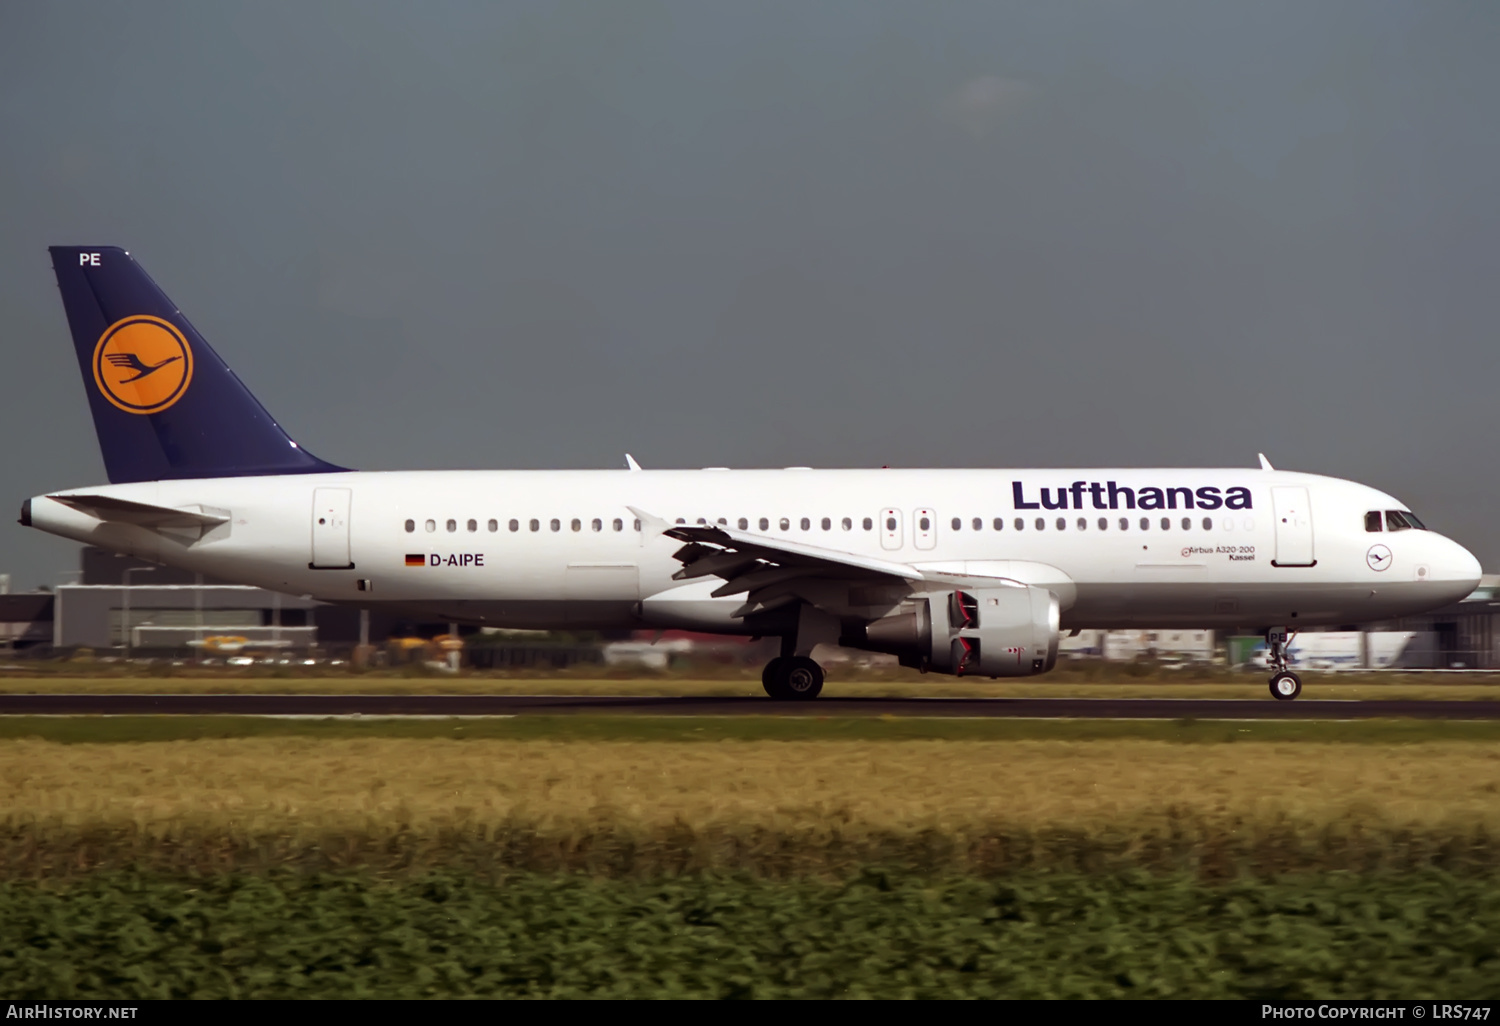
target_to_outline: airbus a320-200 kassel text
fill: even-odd
[[[119,247],[54,247],[52,258],[110,482],[26,499],[20,522],[71,539],[222,579],[342,603],[494,627],[569,629],[661,628],[781,638],[781,654],[764,667],[764,690],[776,700],[811,699],[820,693],[824,673],[811,654],[819,643],[894,654],[905,667],[982,678],[1025,677],[1052,669],[1064,631],[1136,627],[1255,628],[1268,638],[1274,697],[1293,700],[1302,683],[1285,665],[1288,630],[1390,619],[1459,601],[1477,587],[1480,565],[1461,545],[1430,530],[1399,500],[1355,482],[1273,469],[1262,456],[1260,469],[942,470],[645,470],[559,471],[355,471],[320,460],[291,440],[131,256]]]

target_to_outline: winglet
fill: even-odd
[[[625,458],[628,469],[632,471],[640,471],[642,468],[631,454],[626,453]]]
[[[1273,470],[1275,469],[1267,458],[1264,453],[1258,453],[1261,470]]]
[[[665,532],[672,526],[667,521],[653,515],[633,506],[626,506],[642,524],[642,536],[653,533],[659,534]]]

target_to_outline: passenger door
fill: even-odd
[[[1271,565],[1278,567],[1308,567],[1316,564],[1309,492],[1306,487],[1278,486],[1271,489],[1272,493],[1276,539],[1276,554]]]

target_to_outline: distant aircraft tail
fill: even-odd
[[[110,482],[115,483],[168,479],[332,472],[344,469],[324,462],[299,447],[280,427],[135,260],[120,247],[57,246],[50,250]]]

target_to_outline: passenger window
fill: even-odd
[[[1365,528],[1366,532],[1377,533],[1382,531],[1382,516],[1381,511],[1370,511],[1365,514]]]
[[[406,533],[413,533],[415,530],[415,521],[411,519],[407,519],[404,524]]]
[[[531,532],[537,532],[540,528],[540,522],[536,519],[531,519],[529,522],[529,528]]]
[[[1129,526],[1129,522],[1128,518],[1122,517],[1119,520],[1119,528],[1122,532],[1128,530]]]
[[[573,532],[579,532],[581,529],[581,520],[576,518],[571,520],[570,527]]]
[[[1165,531],[1170,530],[1171,522],[1170,518],[1162,517],[1161,520],[1161,529]]]
[[[467,522],[467,530],[471,533],[477,532],[478,527],[477,520],[473,519],[469,519]]]
[[[924,516],[924,517],[919,518],[919,529],[924,532],[931,531],[931,522],[929,518]]]
[[[1108,519],[1104,517],[1099,517],[1097,523],[1098,529],[1102,531],[1107,530],[1108,524]]]
[[[426,520],[424,525],[426,532],[431,533],[436,531],[436,524],[433,519]]]
[[[897,528],[897,521],[893,516],[886,519],[886,531],[895,531]]]
[[[1185,517],[1181,520],[1182,525],[1182,529],[1186,531],[1191,529],[1191,518]]]
[[[1056,520],[1056,529],[1060,531],[1066,529],[1066,519],[1062,517],[1058,517]]]
[[[1024,518],[1016,517],[1013,524],[1015,530],[1020,531],[1024,530]]]
[[[993,519],[992,527],[996,531],[1002,531],[1004,522],[1002,518],[997,517]]]
[[[962,523],[961,518],[954,517],[951,521],[951,529],[956,532],[961,530]],[[925,516],[922,520],[922,530],[928,530],[926,519]]]
[[[811,524],[809,518],[804,517],[800,519],[800,527],[802,531],[806,531],[810,530]]]
[[[550,528],[552,532],[558,532],[561,528],[561,524],[560,520],[555,518],[550,520]]]
[[[866,531],[871,531],[873,528],[873,523],[872,518],[866,517],[862,521],[862,528]]]
[[[449,533],[454,533],[457,529],[457,522],[453,519],[448,519],[446,522],[446,528]]]
[[[1044,518],[1039,517],[1035,519],[1034,525],[1036,529],[1040,531],[1045,529],[1045,522]]]
[[[633,520],[633,530],[638,533],[642,530],[642,526],[641,522],[638,518]]]
[[[727,525],[727,519],[722,517],[717,520],[718,525],[722,527]]]
[[[978,531],[982,530],[983,524],[982,518],[976,517],[972,519],[971,525],[973,530]]]
[[[740,517],[737,522],[738,529],[743,531],[748,529],[748,518]]]
[[[1086,518],[1080,517],[1077,520],[1077,530],[1084,531],[1087,527],[1087,522]]]
[[[623,529],[623,520],[620,518],[615,518],[612,522],[612,527],[615,532],[621,532]]]
[[[844,531],[851,531],[853,526],[852,519],[848,517],[844,517],[841,522],[841,526]]]
[[[789,518],[780,518],[779,525],[780,530],[784,532],[790,530],[791,523]]]
[[[824,517],[821,521],[821,526],[822,530],[827,531],[831,529],[832,523],[830,518]]]
[[[515,519],[511,519],[508,523],[508,529],[512,532],[517,532],[519,529],[519,521]]]
[[[591,527],[594,532],[601,532],[603,528],[602,520],[598,518],[594,518],[591,522]]]
[[[1140,526],[1141,530],[1149,530],[1150,523],[1149,518],[1143,517],[1140,520]]]
[[[487,523],[487,528],[490,533],[494,533],[498,531],[499,527],[498,521],[495,519],[490,519]]]
[[[1208,517],[1204,517],[1202,521],[1202,526],[1203,530],[1208,531],[1212,530],[1213,524],[1212,518]]]
[[[763,517],[759,519],[758,524],[759,530],[763,532],[769,530],[769,522],[768,518]]]

